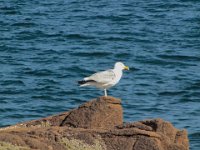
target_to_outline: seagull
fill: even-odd
[[[107,96],[107,89],[108,89],[113,86],[117,84],[121,78],[123,73],[122,71],[125,70],[129,70],[129,67],[124,65],[122,62],[116,62],[114,66],[114,69],[110,69],[105,71],[98,72],[88,77],[85,77],[82,81],[78,81],[78,83],[81,87],[84,86],[94,86],[96,87],[104,90],[104,95]]]

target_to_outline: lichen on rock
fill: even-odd
[[[75,139],[72,139],[62,138],[60,142],[62,144],[65,146],[66,150],[106,150],[106,148],[105,144],[96,139],[95,138],[94,144],[91,145],[83,142],[83,141]]]
[[[0,150],[32,150],[30,148],[21,146],[14,145],[10,143],[5,142],[1,142],[0,140]]]

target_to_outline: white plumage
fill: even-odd
[[[78,82],[80,85],[81,86],[94,86],[101,89],[104,89],[105,95],[106,97],[107,95],[107,89],[113,86],[118,83],[121,78],[123,73],[121,72],[124,70],[129,70],[129,67],[124,65],[122,62],[118,62],[116,63],[115,64],[114,69],[110,69],[105,71],[99,72],[96,73],[88,77],[85,77],[82,81],[78,81]]]

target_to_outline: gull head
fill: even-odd
[[[116,62],[114,68],[114,69],[121,70],[129,70],[129,67],[124,65],[122,62]]]

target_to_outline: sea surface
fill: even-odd
[[[113,68],[115,62],[121,61],[130,67],[130,71],[125,71],[121,80],[117,85],[109,90],[108,94],[115,97],[121,98],[124,110],[124,118],[126,122],[131,121],[135,121],[153,118],[162,118],[173,123],[178,128],[183,129],[187,129],[189,136],[191,150],[200,150],[200,0],[153,0],[149,1],[143,0],[45,0],[0,0],[0,127],[39,118],[69,110],[78,106],[92,99],[103,95],[103,91],[90,87],[81,88],[77,85],[77,81],[95,72]]]

